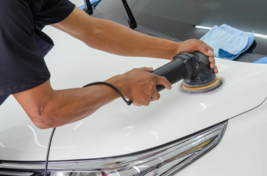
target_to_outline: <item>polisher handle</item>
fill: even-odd
[[[178,54],[180,55],[175,56],[173,60],[165,65],[162,66],[152,72],[154,74],[159,76],[163,76],[167,78],[168,81],[172,84],[173,84],[179,81],[185,77],[187,73],[185,66],[184,60],[185,62],[186,58],[187,57],[182,54]],[[164,89],[165,89],[165,87],[161,85],[157,85],[157,90],[160,91]]]
[[[213,71],[214,70],[210,68],[210,63],[207,56],[200,52],[197,52],[193,53],[181,53],[174,57],[172,61],[161,67],[152,72],[153,74],[166,77],[168,81],[172,84],[173,84],[183,79],[184,79],[185,86],[186,85],[190,87],[197,87],[209,84],[209,83],[213,82],[216,77],[216,76]],[[164,89],[165,87],[161,85],[157,85],[157,90],[160,91]]]

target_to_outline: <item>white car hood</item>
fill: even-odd
[[[57,128],[53,140],[50,155],[50,160],[62,160],[83,159],[104,157],[120,155],[131,153],[154,147],[180,138],[220,122],[236,116],[257,107],[264,101],[267,96],[267,80],[265,77],[267,74],[267,65],[245,63],[216,59],[220,73],[217,75],[223,79],[223,84],[217,89],[210,92],[199,94],[191,94],[183,93],[180,89],[181,82],[174,84],[171,91],[163,90],[159,101],[151,103],[149,107],[143,107],[127,106],[123,100],[118,99],[100,109],[92,115],[81,121],[61,127]],[[88,48],[83,44],[63,34],[58,32],[54,39],[56,43],[59,39],[67,41],[49,54],[46,59],[47,63],[52,75],[51,81],[54,88],[58,89],[76,87],[80,87],[91,82],[104,80],[114,75],[119,74],[136,67],[149,66],[156,68],[166,63],[168,61],[149,58],[128,58],[115,56]],[[16,100],[11,96],[0,108],[0,160],[27,161],[36,161],[45,160],[48,141],[50,136],[51,130],[40,130],[34,126]],[[58,51],[68,50],[75,45],[78,49],[74,51],[67,51],[64,53]],[[47,28],[48,33],[51,28]]]

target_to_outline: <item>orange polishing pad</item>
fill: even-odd
[[[208,85],[200,87],[190,87],[186,86],[183,82],[181,85],[181,87],[184,92],[191,93],[201,93],[205,92],[210,91],[220,86],[222,83],[221,79],[217,77],[214,82]]]

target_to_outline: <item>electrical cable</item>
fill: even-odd
[[[126,100],[126,99],[122,94],[116,87],[109,83],[105,82],[93,82],[95,83],[91,83],[84,86],[83,88],[94,85],[100,85],[98,84],[106,85],[114,89],[121,97],[126,103],[127,105],[131,105],[132,103],[132,101],[130,101]]]
[[[55,130],[56,130],[56,128],[52,128],[54,129],[52,130],[50,138],[47,152],[46,161],[45,167],[44,176],[47,176],[47,172],[48,164],[49,156],[51,145],[51,144]]]
[[[132,103],[132,101],[128,101],[116,87],[109,83],[105,82],[96,82],[88,84],[84,86],[83,87],[83,88],[95,85],[106,85],[114,89],[121,97],[126,103],[127,105],[131,105]],[[47,176],[47,172],[49,157],[51,145],[54,133],[56,129],[57,128],[53,128],[53,130],[52,130],[48,146],[48,148],[47,152],[45,165],[44,176]]]

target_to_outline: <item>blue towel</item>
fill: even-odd
[[[250,33],[239,30],[225,24],[224,24],[219,27],[215,26],[207,33],[200,39],[212,47],[214,50],[215,57],[217,57],[225,59],[232,60],[236,58],[242,53],[248,49],[252,44],[254,40],[254,32]]]
[[[79,8],[83,10],[83,9],[85,6],[86,5],[82,5],[77,8]]]
[[[254,63],[256,63],[267,64],[267,57],[264,57],[260,59],[253,62]]]
[[[90,1],[91,5],[95,4],[96,3],[97,3],[95,7],[99,6],[97,5],[103,0],[98,1],[100,0],[94,0]],[[86,5],[82,5],[78,7],[83,10],[83,9],[85,6]]]

